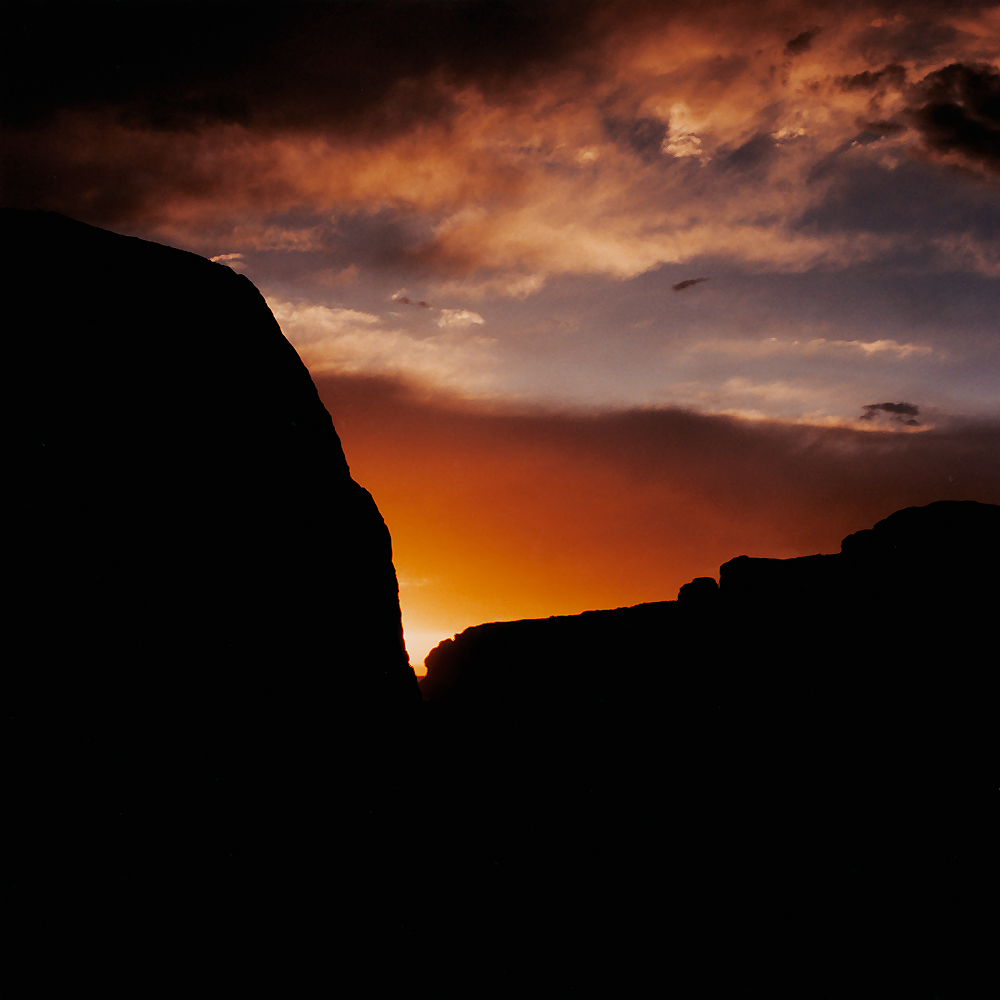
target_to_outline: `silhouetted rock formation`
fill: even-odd
[[[679,600],[560,618],[479,625],[438,646],[429,656],[422,686],[435,727],[429,758],[440,782],[440,811],[466,838],[448,846],[469,872],[505,872],[512,896],[526,899],[541,884],[561,899],[560,919],[582,938],[600,914],[614,914],[613,926],[602,925],[602,947],[629,947],[651,933],[636,900],[655,897],[660,930],[674,949],[702,951],[706,962],[762,963],[769,981],[794,961],[814,963],[803,982],[809,995],[839,996],[835,970],[825,969],[831,950],[885,970],[905,967],[928,996],[953,996],[958,956],[981,941],[979,880],[990,851],[986,799],[975,775],[988,755],[993,683],[1000,507],[972,502],[945,502],[904,510],[845,540],[842,553],[783,560],[737,558],[722,566],[720,587],[704,578],[682,587]],[[534,932],[542,940],[548,930],[541,910]]]
[[[719,585],[713,577],[699,577],[681,587],[678,594],[678,602],[689,604],[703,604],[718,601]]]
[[[555,687],[566,697],[602,694],[643,669],[640,664],[666,665],[676,655],[678,642],[696,647],[706,640],[717,647],[736,623],[768,616],[772,643],[782,644],[808,630],[825,630],[824,649],[813,653],[825,661],[834,650],[868,639],[876,642],[888,628],[898,646],[911,642],[898,628],[915,614],[923,623],[916,641],[926,648],[929,628],[927,605],[931,602],[936,614],[957,607],[984,613],[997,598],[997,559],[1000,554],[1000,507],[969,501],[941,501],[922,508],[908,508],[844,539],[841,553],[785,559],[738,557],[720,567],[720,582],[705,576],[681,587],[676,601],[562,617],[480,625],[440,644],[427,658],[428,673],[420,683],[425,699],[472,697],[471,690],[490,700],[535,701],[541,693]],[[714,634],[705,637],[690,632],[712,612],[716,626]]]
[[[308,374],[249,279],[190,253],[106,232],[49,213],[4,212],[12,288],[8,317],[14,356],[10,371],[22,403],[16,408],[17,437],[29,470],[17,487],[25,497],[33,575],[25,584],[32,597],[35,663],[73,678],[86,657],[100,662],[86,671],[87,683],[148,687],[155,700],[179,696],[193,705],[210,698],[260,700],[275,711],[337,713],[350,704],[413,701],[417,689],[402,643],[398,595],[388,532],[370,495],[352,481],[339,439]]]
[[[352,480],[338,436],[305,368],[255,287],[243,275],[190,253],[92,228],[53,214],[4,211],[8,369],[17,460],[12,474],[16,636],[9,720],[17,727],[13,768],[25,781],[26,803],[19,812],[40,862],[19,868],[22,877],[54,879],[59,901],[99,897],[110,907],[153,919],[174,893],[189,923],[208,899],[258,899],[275,884],[319,886],[331,847],[350,853],[350,837],[369,843],[381,866],[400,851],[378,837],[397,836],[401,791],[414,774],[407,740],[422,700],[404,648],[389,533],[371,496]],[[62,911],[57,904],[26,918],[40,937],[51,940]],[[352,867],[377,883],[355,854]]]
[[[923,507],[900,510],[870,528],[845,537],[839,555],[817,555],[785,560],[738,557],[720,567],[720,589],[730,603],[770,601],[815,602],[818,598],[861,605],[876,596],[885,602],[913,604],[923,586],[934,588],[934,603],[979,601],[990,596],[996,573],[987,560],[1000,543],[1000,508],[971,501],[942,501]]]

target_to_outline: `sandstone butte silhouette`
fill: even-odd
[[[67,942],[97,899],[120,915],[99,925],[115,946],[89,947],[88,958],[111,990],[121,947],[143,953],[151,925],[175,953],[240,937],[248,919],[263,924],[271,948],[288,924],[300,946],[326,956],[330,934],[365,956],[375,983],[432,963],[440,990],[489,996],[504,983],[564,992],[571,973],[599,991],[639,991],[652,973],[669,994],[719,997],[723,979],[799,996],[895,995],[908,970],[920,985],[907,996],[971,996],[955,986],[983,946],[988,926],[977,917],[990,850],[984,780],[995,658],[998,507],[967,501],[905,509],[844,540],[841,553],[784,560],[738,558],[682,588],[677,600],[562,618],[478,625],[431,652],[421,696],[403,646],[389,535],[372,497],[352,480],[338,437],[307,373],[251,282],[221,264],[45,213],[5,211],[15,433],[15,631],[25,638],[16,659],[12,767],[25,785],[18,835],[32,844],[17,874],[33,888],[22,917],[43,939]]]

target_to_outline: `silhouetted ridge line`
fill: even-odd
[[[33,474],[21,484],[31,517],[40,659],[63,663],[69,647],[102,649],[99,676],[185,673],[203,692],[262,687],[297,711],[335,711],[353,701],[413,700],[415,683],[402,645],[398,597],[388,532],[369,493],[352,481],[338,436],[308,373],[248,278],[187,252],[100,230],[50,213],[5,211],[2,221],[12,257],[14,354],[18,393],[17,434]],[[44,627],[55,616],[62,628]]]
[[[715,980],[751,968],[762,983],[785,975],[802,977],[777,995],[843,996],[852,991],[835,986],[840,972],[863,967],[885,984],[914,976],[926,997],[965,995],[961,956],[986,946],[978,914],[988,902],[982,875],[992,851],[994,781],[980,779],[981,763],[992,758],[999,507],[971,502],[943,502],[905,510],[845,539],[841,553],[780,560],[739,557],[721,567],[720,584],[705,577],[683,586],[677,600],[567,617],[478,625],[439,645],[427,658],[428,674],[421,683],[432,723],[427,772],[437,783],[435,840],[422,854],[426,863],[457,872],[460,883],[498,884],[536,939],[589,940],[618,955],[662,939]],[[539,897],[539,887],[560,901],[555,931],[552,908],[523,906]],[[725,995],[700,988],[692,996]]]
[[[721,628],[770,604],[778,644],[787,645],[807,628],[821,629],[843,615],[852,616],[848,632],[859,642],[868,610],[878,606],[882,615],[906,616],[932,593],[936,606],[954,611],[955,603],[982,609],[998,595],[994,567],[1000,541],[1000,507],[971,501],[940,501],[921,508],[908,508],[844,539],[841,554],[820,554],[788,559],[738,557],[721,565],[718,585],[713,578],[699,578],[681,587],[677,602],[660,602],[612,611],[590,611],[582,615],[475,626],[436,647],[427,658],[428,675],[420,682],[425,699],[432,700],[467,687],[489,684],[485,674],[507,662],[518,676],[531,663],[528,692],[576,677],[575,688],[605,687],[613,670],[628,670],[627,661],[647,662],[658,656],[667,664],[661,644],[671,629],[683,633],[711,612]],[[510,684],[498,682],[490,697],[505,698]],[[873,626],[866,640],[876,643],[884,640]],[[840,637],[834,645],[846,643],[843,624]],[[716,627],[711,641],[721,641]]]

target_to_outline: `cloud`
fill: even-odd
[[[702,146],[703,138],[699,133],[705,133],[709,131],[710,120],[698,115],[685,103],[679,102],[671,105],[668,114],[668,129],[661,145],[661,153],[679,160],[686,157],[697,157],[702,164],[708,163],[711,157],[707,155],[707,150]]]
[[[936,252],[943,266],[949,270],[970,272],[993,278],[1000,276],[1000,246],[995,238],[977,239],[969,233],[963,233],[933,239],[929,242]]]
[[[694,342],[684,349],[685,354],[718,354],[744,358],[759,358],[774,355],[826,356],[861,355],[867,357],[887,356],[900,360],[910,357],[922,357],[934,353],[934,349],[928,345],[901,343],[889,338],[872,341],[831,339],[820,337],[805,339],[778,338],[773,336],[762,339],[731,339],[705,338]]]
[[[701,277],[699,278],[682,280],[682,281],[676,284],[672,285],[672,291],[677,292],[682,291],[699,283],[711,280],[706,277]]]
[[[921,134],[928,149],[959,165],[980,167],[992,173],[1000,173],[1000,73],[991,65],[966,65],[956,62],[928,74],[913,90],[920,103],[909,107],[906,112]]]
[[[865,131],[878,136],[891,136],[906,131],[907,126],[893,121],[881,119],[879,120],[866,120],[860,117],[856,122],[857,126]]]
[[[522,300],[538,292],[545,286],[548,277],[545,273],[523,274],[510,273],[486,278],[476,277],[472,278],[446,279],[435,283],[435,291],[441,298],[457,298],[469,301],[480,301],[491,296],[499,296]]]
[[[911,404],[903,402],[895,404],[891,403],[872,404],[864,408],[867,410],[882,410],[887,412],[904,416],[915,416],[919,414],[919,408]]]
[[[799,271],[873,261],[915,243],[876,232],[826,233],[803,225],[848,160],[891,170],[890,152],[903,156],[915,131],[935,159],[993,169],[993,71],[983,60],[992,24],[988,11],[973,2],[953,24],[930,5],[916,5],[903,22],[873,16],[874,5],[850,4],[834,19],[818,4],[796,10],[819,26],[792,38],[785,8],[738,5],[514,4],[393,5],[393,17],[372,22],[354,5],[280,5],[264,30],[215,3],[199,36],[185,41],[183,19],[170,16],[144,59],[111,74],[100,53],[136,51],[126,37],[144,24],[144,7],[124,16],[68,14],[57,38],[42,31],[47,47],[25,33],[23,78],[8,94],[4,195],[11,205],[52,209],[102,226],[138,227],[185,245],[316,252],[324,249],[323,224],[336,217],[404,220],[383,255],[418,272],[429,289],[452,281],[475,294],[531,295],[557,275],[599,275],[624,281],[665,264],[726,257],[747,268]],[[239,43],[218,56],[211,41],[227,29]],[[858,142],[858,120],[880,141]],[[87,40],[87,74],[81,71],[80,38]],[[907,106],[915,129],[901,131]],[[797,50],[794,61],[781,59],[787,45]]]
[[[312,273],[312,279],[318,283],[330,287],[339,287],[352,285],[357,281],[360,271],[357,265],[351,264],[341,269],[322,269]]]
[[[477,313],[462,309],[442,309],[440,317],[436,321],[438,326],[444,328],[453,327],[464,327],[484,324],[484,319]]]
[[[635,153],[646,163],[657,162],[666,141],[666,124],[655,116],[642,116],[631,119],[612,115],[602,118],[602,126],[608,137]]]
[[[209,258],[213,262],[223,264],[229,267],[238,273],[244,273],[246,265],[243,260],[244,256],[242,253],[228,253],[219,255]]]
[[[880,412],[890,414],[892,419],[907,426],[920,426],[916,418],[919,414],[919,408],[912,404],[904,402],[894,403],[887,402],[875,404],[869,404],[862,407],[866,412],[857,419],[868,421],[874,420]]]
[[[238,273],[244,273],[246,269],[246,265],[243,253],[229,253],[219,255],[209,258],[212,262],[223,264],[229,267]]]
[[[421,308],[428,309],[432,308],[427,302],[422,300],[415,302],[406,296],[400,296],[392,300],[404,305],[410,305]]]
[[[267,301],[283,332],[314,376],[326,373],[403,376],[416,383],[439,390],[450,390],[462,397],[493,395],[496,360],[492,350],[493,339],[455,329],[469,325],[465,322],[454,323],[441,334],[422,337],[405,330],[386,327],[379,316],[354,310],[302,303],[297,304],[269,297]]]
[[[858,340],[850,341],[829,341],[830,347],[841,347],[856,348],[867,355],[882,353],[890,353],[895,355],[899,358],[905,358],[912,355],[926,355],[934,352],[932,347],[925,345],[917,345],[909,343],[901,344],[891,339],[883,339],[875,341],[867,342]]]
[[[885,66],[880,70],[876,71],[866,70],[852,76],[842,77],[838,81],[845,91],[860,90],[873,90],[878,87],[884,88],[890,85],[900,89],[906,80],[906,69],[902,64],[894,63]]]
[[[296,305],[278,300],[268,299],[268,305],[280,323],[290,324],[298,331],[300,337],[319,338],[380,324],[382,320],[377,315],[344,308],[333,308],[317,305]]]
[[[796,56],[810,50],[813,38],[822,31],[819,27],[810,30],[802,32],[786,43],[783,51],[788,55]]]
[[[22,126],[43,121],[64,108],[112,104],[129,128],[185,131],[232,125],[259,130],[303,129],[319,125],[376,136],[447,116],[450,108],[433,78],[438,74],[463,87],[471,82],[499,89],[532,77],[542,67],[586,56],[594,40],[596,2],[575,0],[570,13],[564,4],[507,0],[503,3],[418,4],[386,0],[376,18],[364,3],[249,5],[241,0],[220,0],[199,11],[195,29],[186,5],[121,9],[114,5],[60,5],[57,19],[48,4],[24,5],[12,22],[8,61],[11,85],[4,88],[4,120]]]
[[[833,348],[824,355],[821,366],[775,364],[776,356],[765,353],[767,346],[758,344],[758,350],[732,351],[731,356],[740,359],[739,367],[725,363],[725,355],[717,360],[710,357],[714,349],[729,346],[715,343],[701,349],[699,344],[682,353],[672,364],[667,354],[668,370],[679,378],[668,383],[660,397],[665,405],[683,406],[701,414],[728,415],[756,421],[781,422],[789,425],[823,427],[846,427],[868,431],[875,429],[888,433],[907,431],[918,424],[906,424],[906,417],[914,417],[920,414],[906,414],[904,418],[876,407],[866,408],[863,423],[859,426],[855,408],[858,395],[866,395],[889,377],[899,378],[898,373],[878,365],[868,373],[856,363],[856,349]],[[935,403],[933,423],[937,426],[944,418]],[[920,425],[924,430],[930,425],[926,421]]]

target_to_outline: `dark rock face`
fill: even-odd
[[[601,914],[615,915],[602,929],[602,946],[629,948],[652,933],[639,900],[657,900],[660,933],[713,983],[734,970],[773,983],[776,994],[844,995],[838,972],[866,967],[886,984],[901,974],[918,980],[916,996],[962,996],[961,957],[982,944],[980,875],[992,848],[977,763],[988,759],[995,669],[999,507],[971,502],[944,502],[904,510],[845,540],[842,553],[783,560],[737,558],[722,566],[720,587],[701,579],[682,588],[679,600],[570,617],[476,626],[433,650],[422,685],[439,742],[429,750],[433,773],[442,776],[441,813],[469,834],[457,854],[469,872],[506,871],[506,892],[527,894],[540,883],[561,899],[559,918],[582,939]],[[690,995],[727,995],[701,981]],[[539,915],[538,940],[550,929]]]
[[[40,940],[76,941],[75,901],[92,899],[122,915],[107,933],[128,951],[174,922],[221,941],[258,908],[303,914],[308,892],[347,892],[352,878],[372,892],[406,860],[397,849],[398,815],[415,775],[408,743],[423,703],[404,648],[389,533],[370,494],[352,480],[338,437],[306,370],[254,286],[242,275],[189,253],[113,234],[46,213],[5,212],[8,382],[16,457],[10,483],[13,559],[7,565],[17,594],[7,603],[12,630],[8,724],[14,728],[12,770],[22,784],[14,825],[19,881],[27,884],[22,918]],[[333,844],[351,862],[336,874],[328,861]],[[105,970],[119,961],[98,949]]]
[[[787,560],[736,558],[720,567],[720,589],[730,603],[756,603],[762,600],[813,604],[822,598],[840,605],[861,607],[876,597],[892,605],[920,603],[928,600],[967,603],[989,598],[997,583],[989,561],[1000,543],[1000,508],[971,501],[941,501],[922,508],[909,508],[898,511],[870,528],[845,537],[840,554],[810,556]],[[922,588],[934,588],[933,595]]]
[[[154,702],[180,696],[189,711],[216,698],[296,712],[336,714],[350,704],[412,703],[418,694],[402,641],[398,595],[388,532],[370,495],[352,480],[337,434],[301,362],[251,282],[226,267],[178,250],[109,233],[47,213],[4,212],[14,313],[10,324],[18,440],[26,465],[18,489],[25,498],[25,539],[32,553],[26,589],[34,639],[31,656],[40,668],[71,677],[86,673],[88,683],[148,691]],[[93,656],[101,666],[84,670],[81,660]]]
[[[581,615],[485,624],[467,629],[453,640],[444,640],[427,658],[428,675],[419,683],[425,699],[432,701],[438,698],[484,699],[491,704],[501,702],[527,706],[548,698],[559,700],[600,697],[600,693],[627,678],[644,675],[661,658],[652,637],[661,635],[676,618],[676,602],[664,602],[614,610],[585,612]],[[648,649],[641,644],[647,635],[651,639]]]
[[[719,589],[716,579],[709,577],[699,577],[681,587],[678,594],[678,602],[686,604],[702,604],[717,601]]]
[[[890,634],[899,651],[915,642],[925,649],[929,636],[928,603],[932,605],[934,622],[960,609],[981,626],[997,597],[996,561],[1000,550],[1000,507],[971,501],[941,501],[922,508],[902,509],[870,528],[844,538],[841,553],[785,559],[738,557],[720,567],[720,581],[701,577],[681,587],[677,600],[566,617],[480,625],[440,644],[427,659],[428,675],[420,682],[424,698],[478,698],[533,702],[540,692],[558,688],[562,697],[592,697],[643,671],[642,664],[656,664],[651,677],[688,652],[702,660],[713,649],[740,645],[738,630],[747,627],[751,635],[766,632],[770,649],[809,641],[807,633],[824,636],[822,649],[809,651],[811,663],[847,653],[847,647],[881,642]],[[899,632],[915,620],[923,623],[912,640]],[[959,637],[972,656],[973,635]],[[712,622],[711,635],[700,634]]]

